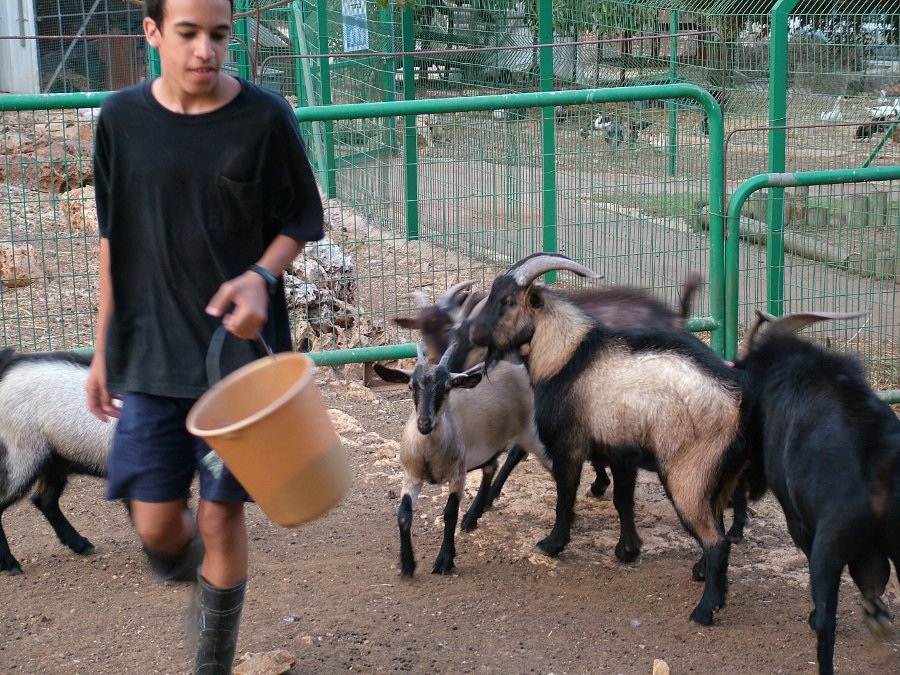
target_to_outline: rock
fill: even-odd
[[[12,245],[8,243],[0,244],[0,283],[7,287],[25,287],[44,276],[44,265],[38,253],[25,245]]]
[[[65,192],[63,196],[66,207],[70,229],[74,231],[83,231],[88,234],[98,234],[99,230],[97,213],[93,186],[86,186]]]
[[[296,662],[295,657],[282,649],[270,652],[260,653],[245,653],[237,661],[232,672],[236,675],[280,675],[289,671]]]
[[[654,659],[653,666],[653,675],[670,675],[670,669],[668,665],[664,660],[660,659]]]

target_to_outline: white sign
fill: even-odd
[[[365,0],[342,0],[344,52],[349,52],[365,50],[369,48],[366,4]]]

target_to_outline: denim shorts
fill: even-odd
[[[247,493],[226,467],[218,478],[200,462],[211,450],[205,441],[189,433],[185,425],[187,414],[195,401],[191,399],[171,398],[131,392],[124,397],[112,444],[108,465],[108,478],[106,498],[110,500],[127,498],[147,502],[158,503],[190,498],[190,489],[195,473],[199,471],[200,496],[207,501],[242,502],[251,501]]]

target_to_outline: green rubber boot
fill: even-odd
[[[237,640],[246,584],[246,580],[230,589],[219,589],[211,586],[201,575],[198,579],[198,639],[194,673],[198,675],[226,675],[231,673],[237,644]]]

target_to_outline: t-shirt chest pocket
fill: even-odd
[[[263,216],[262,181],[235,181],[221,174],[216,176],[209,212],[208,227],[211,232],[234,234],[253,231],[262,232],[263,226],[262,220]]]

